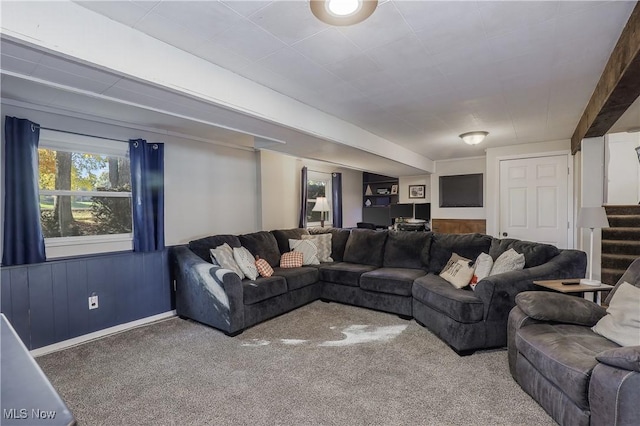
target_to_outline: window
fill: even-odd
[[[45,245],[48,258],[132,249],[132,221],[131,176],[129,164],[127,143],[58,132],[41,130],[39,146],[39,188],[42,230],[45,238]]]
[[[312,210],[316,203],[316,197],[326,197],[330,207],[332,205],[331,174],[312,171],[308,171],[307,179],[307,192],[308,196],[307,201],[307,226],[320,226],[321,214],[324,214],[325,226],[330,225],[332,218],[331,212],[327,212],[323,213]]]

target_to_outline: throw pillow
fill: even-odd
[[[320,264],[320,262],[317,255],[318,251],[317,247],[313,241],[309,240],[303,240],[289,239],[289,245],[291,250],[295,252],[299,252],[303,254],[303,265],[315,265]]]
[[[238,275],[242,279],[244,278],[244,274],[237,264],[233,256],[233,251],[231,247],[225,242],[224,244],[213,249],[210,249],[210,254],[213,260],[219,264],[222,268],[230,270]]]
[[[303,253],[299,252],[292,251],[282,254],[280,261],[280,266],[282,269],[302,267],[303,263]]]
[[[490,276],[496,275],[502,273],[517,270],[523,270],[525,263],[525,259],[524,254],[518,254],[515,250],[511,248],[500,255],[494,262],[489,275]]]
[[[492,269],[493,263],[493,258],[489,254],[482,252],[477,258],[475,262],[475,271],[470,283],[471,288],[474,290],[477,283],[483,279],[489,276]]]
[[[273,275],[274,271],[273,269],[266,260],[262,259],[257,256],[255,263],[256,268],[260,276],[265,277],[269,277]]]
[[[332,233],[325,233],[327,234],[306,235],[302,235],[301,238],[303,240],[310,240],[314,242],[316,246],[318,251],[317,255],[319,262],[334,262],[331,256],[332,246]]]
[[[441,270],[440,276],[457,288],[460,289],[468,285],[473,275],[474,271],[473,262],[469,259],[461,257],[455,253],[453,253],[442,271]]]
[[[622,346],[640,346],[640,288],[634,286],[625,281],[618,288],[611,300],[605,316],[598,321],[592,329],[593,331]]]
[[[233,248],[233,257],[239,267],[247,279],[255,280],[258,275],[253,255],[244,247],[239,247],[237,248]]]

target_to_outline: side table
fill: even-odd
[[[595,297],[594,303],[601,304],[600,297],[600,292],[604,291],[608,291],[614,288],[613,286],[605,284],[601,284],[598,286],[594,286],[579,284],[580,278],[574,279],[548,280],[541,280],[533,281],[535,285],[554,291],[583,297],[585,293],[594,293]],[[574,282],[578,284],[564,285],[563,282]]]

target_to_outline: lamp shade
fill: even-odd
[[[313,208],[312,207],[312,211],[321,212],[326,212],[330,211],[330,207],[328,201],[326,197],[316,197],[316,202]]]
[[[609,224],[604,207],[582,207],[579,212],[577,222],[577,226],[583,228],[605,228],[609,227]]]

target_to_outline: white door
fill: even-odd
[[[569,173],[567,155],[561,155],[553,156],[506,160],[500,161],[500,238],[513,238],[550,244],[554,245],[559,248],[568,248],[569,209],[568,190]]]

